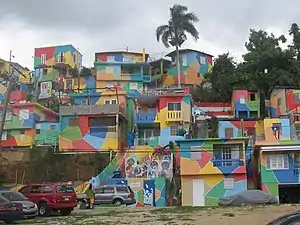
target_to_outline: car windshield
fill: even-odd
[[[60,185],[56,186],[56,192],[59,193],[74,193],[74,190],[72,186],[68,185]]]
[[[23,201],[28,199],[25,196],[18,192],[2,192],[2,194],[1,192],[2,196],[11,201]]]

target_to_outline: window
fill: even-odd
[[[19,119],[21,119],[25,120],[29,119],[29,109],[21,109],[19,112]]]
[[[293,101],[296,102],[300,102],[299,93],[293,93]]]
[[[271,155],[267,156],[267,169],[273,170],[280,169],[289,169],[288,155],[286,154],[284,155]]]
[[[228,139],[233,137],[233,128],[225,128],[225,138],[229,138]]]
[[[117,100],[113,99],[111,100],[106,100],[105,99],[104,104],[108,105],[111,104],[117,104]]]
[[[231,190],[229,189],[234,189],[235,187],[235,182],[234,178],[224,178],[224,189]]]
[[[41,65],[45,65],[46,63],[46,54],[41,54],[40,61],[41,59]]]
[[[50,128],[50,130],[56,130],[56,126],[55,125],[51,125]]]
[[[206,64],[206,57],[204,56],[200,56],[200,64]]]
[[[116,118],[114,117],[90,117],[88,120],[88,126],[91,127],[103,127],[116,126]]]
[[[112,187],[104,187],[103,189],[103,193],[106,194],[107,194],[110,193],[108,194],[114,193],[114,188]]]
[[[115,57],[112,55],[108,56],[107,57],[107,62],[114,62],[115,61]]]
[[[245,96],[241,95],[240,98],[240,104],[245,104]]]
[[[23,194],[31,193],[30,192],[30,187],[28,186],[26,186],[24,187],[19,191]]]
[[[89,99],[88,98],[84,98],[83,100],[82,98],[82,105],[89,105]]]
[[[106,74],[113,74],[114,68],[111,66],[106,66]]]
[[[227,148],[225,146],[222,150],[222,166],[232,166],[232,162],[231,159],[232,159],[231,148]]]
[[[49,69],[45,68],[43,69],[42,70],[42,75],[47,75],[48,71],[48,70]]]
[[[130,82],[130,89],[133,90],[137,90],[138,88],[138,84],[135,82]]]
[[[277,101],[277,105],[280,106],[281,106],[282,103],[281,98],[278,98]]]
[[[12,113],[11,112],[7,112],[6,116],[5,121],[11,121],[12,119]]]
[[[21,130],[20,133],[21,134],[25,134],[25,130]]]
[[[36,129],[36,134],[40,134],[40,129]]]
[[[64,61],[64,54],[65,53],[61,52],[56,56],[56,62],[59,63],[63,63]]]
[[[106,86],[107,88],[111,88],[114,87],[114,83],[112,82],[108,82],[110,81],[106,82]]]
[[[168,110],[171,111],[181,111],[181,103],[168,103]]]
[[[56,192],[59,193],[74,193],[74,190],[72,186],[68,185],[60,185],[56,186]]]
[[[202,158],[202,147],[200,146],[192,146],[190,147],[191,155],[191,160],[201,160]]]
[[[76,55],[77,54],[73,53],[73,62],[76,63]]]
[[[250,101],[255,101],[255,95],[256,94],[252,93],[250,95]]]
[[[30,193],[40,193],[41,191],[41,186],[39,185],[36,185],[32,186],[32,187],[30,191]]]
[[[179,129],[180,131],[182,128],[182,126],[175,125],[171,125],[173,126],[170,126],[170,135],[173,136],[178,136]]]
[[[78,118],[70,118],[69,121],[69,126],[78,126],[79,125],[79,121]]]
[[[52,193],[52,187],[50,186],[45,186],[41,188],[41,192],[44,193]]]
[[[183,66],[187,66],[187,57],[188,56],[184,55],[181,57],[182,65]]]
[[[129,193],[128,188],[126,187],[116,187],[117,191],[117,192],[122,193]]]
[[[2,135],[2,139],[0,140],[9,140],[8,133],[10,131],[3,131]]]

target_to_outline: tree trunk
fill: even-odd
[[[177,69],[178,83],[178,88],[181,88],[180,73],[180,66],[179,51],[179,47],[177,43],[176,46],[176,65]]]

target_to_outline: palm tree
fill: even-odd
[[[199,40],[199,32],[195,27],[194,23],[199,21],[198,17],[192,12],[187,12],[188,8],[185,6],[175,4],[169,9],[170,13],[170,18],[167,25],[162,25],[156,28],[156,35],[157,41],[161,40],[165,47],[170,47],[170,43],[174,47],[175,45],[176,51],[176,63],[178,79],[178,87],[181,88],[180,79],[180,73],[179,52],[179,48],[184,42],[187,38],[186,34],[190,34],[195,40]]]

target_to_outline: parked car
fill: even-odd
[[[290,214],[287,214],[276,219],[271,222],[270,222],[266,225],[300,225],[300,211],[296,212]]]
[[[130,186],[107,185],[106,185],[94,190],[95,192],[95,204],[117,204],[119,205],[124,204],[129,205],[137,203],[134,197],[134,193],[130,187]]]
[[[74,208],[77,207],[77,199],[76,194],[72,186],[68,184],[62,183],[44,183],[42,184],[30,184],[23,187],[19,191],[38,206],[38,214],[41,216],[47,216],[53,212],[59,211],[64,216],[70,215]]]
[[[24,196],[23,194],[15,191],[7,190],[0,190],[0,195],[8,200],[12,203],[17,203],[22,204],[23,208],[23,210],[25,213],[25,218],[32,219],[34,219],[37,214],[38,214],[38,210],[37,205]]]
[[[0,221],[4,221],[5,223],[10,224],[18,220],[23,220],[24,218],[25,213],[24,213],[22,204],[18,203],[12,203],[8,200],[7,199],[0,196]]]

